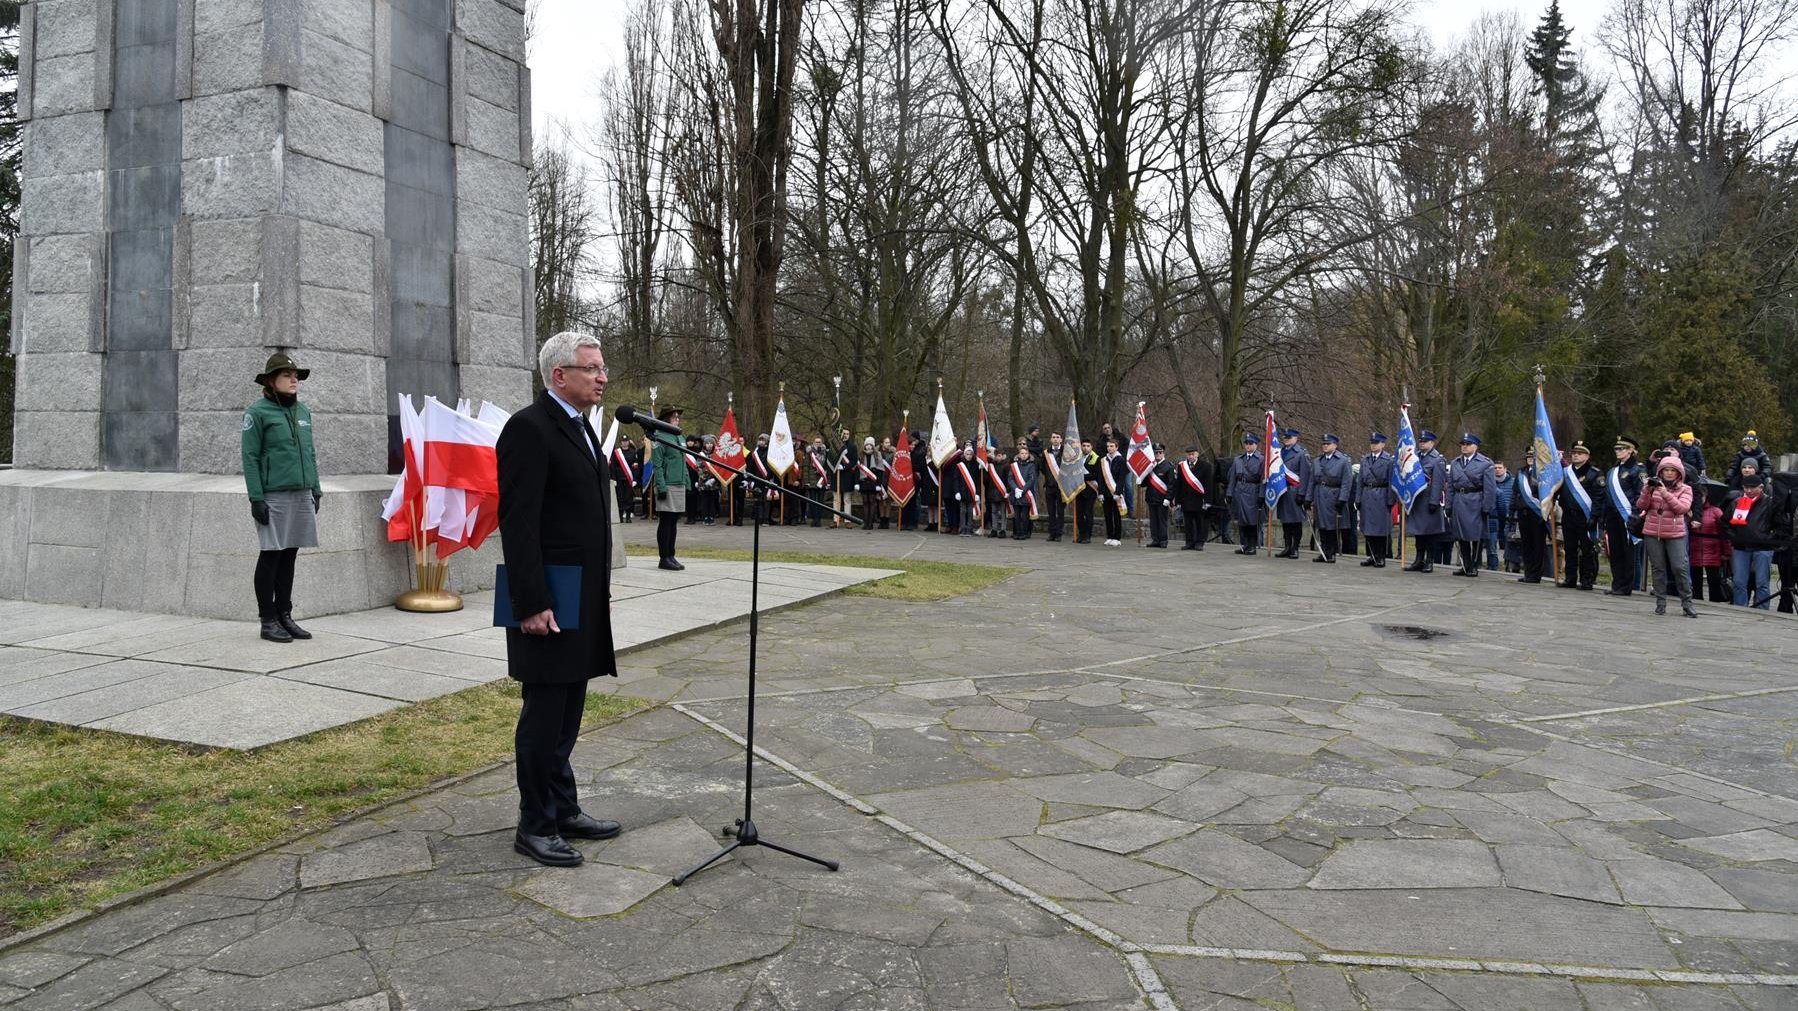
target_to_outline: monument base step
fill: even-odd
[[[255,617],[252,577],[259,544],[241,477],[228,475],[0,469],[0,598],[224,619]],[[384,607],[411,587],[413,566],[408,545],[388,542],[380,511],[395,479],[388,475],[352,475],[325,478],[323,507],[319,515],[319,547],[299,552],[293,596],[295,616],[306,617]],[[491,588],[500,553],[497,535],[481,549],[450,556],[449,588],[462,593]]]

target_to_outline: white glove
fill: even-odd
[[[961,493],[955,493],[954,497],[956,501],[961,501],[963,497]]]

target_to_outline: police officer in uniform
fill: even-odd
[[[1596,518],[1587,514],[1565,482],[1559,492],[1559,503],[1561,511],[1560,529],[1563,542],[1564,562],[1562,587],[1592,591],[1598,568],[1597,549],[1594,537]],[[1603,492],[1600,483],[1602,476],[1590,463],[1590,451],[1583,442],[1575,442],[1569,451],[1568,481],[1577,481],[1593,503],[1594,512],[1599,508],[1599,497]]]
[[[1645,484],[1645,471],[1639,459],[1637,442],[1628,436],[1619,436],[1614,445],[1617,465],[1600,480],[1604,490],[1603,521],[1610,554],[1612,579],[1607,595],[1622,597],[1630,596],[1637,583],[1639,546],[1630,536],[1628,522]]]
[[[1251,432],[1243,436],[1244,451],[1233,460],[1229,474],[1228,497],[1232,520],[1236,523],[1241,544],[1235,553],[1252,556],[1257,551],[1260,526],[1266,515],[1262,486],[1264,459],[1259,450],[1259,436]]]
[[[1319,555],[1312,560],[1319,563],[1335,563],[1341,547],[1340,529],[1349,512],[1354,482],[1353,466],[1348,457],[1339,451],[1339,438],[1327,432],[1322,439],[1322,454],[1315,460],[1312,470],[1313,479],[1312,500],[1317,530]]]
[[[1445,462],[1435,447],[1437,435],[1425,429],[1417,438],[1418,463],[1427,479],[1426,485],[1415,498],[1406,518],[1407,528],[1415,536],[1416,558],[1404,571],[1432,573],[1434,542],[1446,532],[1447,475]]]
[[[1386,449],[1387,437],[1382,433],[1374,432],[1369,435],[1369,452],[1362,458],[1357,490],[1361,532],[1367,542],[1368,557],[1361,564],[1366,567],[1384,567],[1386,559],[1391,556],[1390,539],[1393,527],[1392,507],[1399,500],[1391,482],[1396,460]]]
[[[1283,549],[1274,557],[1294,559],[1298,557],[1303,540],[1303,531],[1307,507],[1312,499],[1312,462],[1308,451],[1299,443],[1300,431],[1295,428],[1289,428],[1280,433],[1282,461],[1288,476],[1289,490],[1276,501],[1276,518],[1282,525]]]
[[[1496,476],[1492,460],[1479,451],[1481,440],[1474,433],[1464,433],[1459,442],[1460,454],[1449,463],[1450,512],[1448,522],[1449,531],[1460,552],[1459,567],[1452,573],[1457,576],[1475,577],[1479,575],[1478,552],[1486,537],[1490,517],[1496,506]]]

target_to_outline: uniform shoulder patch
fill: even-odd
[[[243,414],[242,426],[242,430],[247,431],[251,430],[254,426],[254,420],[252,415],[248,410]]]

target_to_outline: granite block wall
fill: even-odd
[[[14,464],[23,468],[205,473],[235,473],[237,422],[264,357],[287,349],[314,371],[302,393],[317,414],[321,469],[328,474],[385,473],[395,461],[394,393],[489,399],[515,410],[529,395],[533,349],[524,180],[530,154],[529,79],[522,53],[522,0],[41,0],[23,7],[20,89],[26,163],[11,345],[21,356]]]

